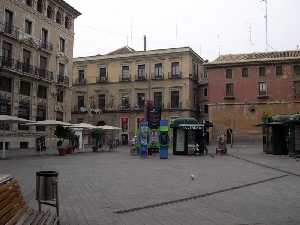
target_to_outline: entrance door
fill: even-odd
[[[128,145],[128,134],[122,134],[121,137],[122,145]]]
[[[182,129],[177,129],[176,140],[176,152],[184,152],[185,150],[185,131]]]

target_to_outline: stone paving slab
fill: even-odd
[[[203,198],[123,214],[115,214],[116,211],[184,198],[216,191],[284,175],[286,173],[257,165],[227,156],[220,156],[214,157],[172,156],[167,160],[160,160],[158,156],[147,159],[129,155],[129,149],[121,147],[118,152],[93,153],[79,154],[60,157],[53,155],[18,157],[8,160],[0,161],[0,173],[11,174],[19,180],[26,200],[31,205],[36,208],[35,193],[35,172],[39,170],[55,170],[59,172],[59,181],[61,205],[62,224],[86,224],[90,225],[103,224],[129,225],[134,224],[180,225],[187,224],[250,224],[279,224],[283,221],[287,224],[300,224],[298,215],[300,204],[299,194],[300,178],[292,175],[272,181],[218,194]],[[229,150],[231,154],[260,161],[264,157],[268,159],[263,162],[276,167],[283,167],[292,171],[299,173],[296,161],[290,158],[285,161],[276,156],[272,157],[266,156],[253,147]],[[190,174],[195,175],[195,180],[191,180]],[[213,153],[213,145],[209,149]],[[285,212],[280,216],[281,211]]]

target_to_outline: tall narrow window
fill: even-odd
[[[63,102],[64,98],[64,92],[63,88],[58,88],[57,91],[57,102]]]
[[[33,0],[26,0],[26,5],[32,7],[33,6],[32,2],[33,4]]]
[[[23,72],[29,73],[33,71],[30,70],[32,69],[31,64],[31,52],[27,50],[24,49],[23,52],[23,68],[22,66]]]
[[[28,20],[25,20],[25,33],[29,34],[30,36],[32,33],[32,22]]]
[[[44,4],[43,6],[43,0],[38,0],[37,3],[37,11],[41,13],[43,13],[43,8]]]
[[[154,92],[154,106],[157,107],[163,108],[162,107],[162,92]]]
[[[261,96],[266,96],[267,94],[267,87],[266,82],[259,82],[258,85],[258,95]]]
[[[242,77],[248,77],[248,68],[242,68]]]
[[[178,78],[180,75],[179,66],[179,62],[172,62],[171,65],[171,74],[172,78]]]
[[[79,70],[78,73],[78,78],[79,82],[83,82],[85,79],[85,71],[83,70]]]
[[[106,101],[105,98],[105,94],[102,94],[98,96],[98,105],[99,109],[104,110],[105,110]]]
[[[294,65],[294,71],[295,75],[300,75],[300,65]]]
[[[100,69],[100,80],[103,81],[107,80],[107,71],[105,66],[101,66]]]
[[[38,86],[38,93],[37,94],[38,98],[47,99],[47,87],[46,87],[39,85]]]
[[[11,92],[12,90],[12,80],[11,78],[3,77],[5,76],[0,76],[0,90],[6,92]]]
[[[43,28],[42,29],[42,37],[41,41],[42,41],[41,45],[43,45],[41,47],[45,49],[47,49],[48,45],[48,30],[47,30]]]
[[[78,107],[79,112],[80,110],[80,109],[85,107],[84,100],[84,96],[78,96],[77,99]]]
[[[11,67],[12,65],[12,44],[11,44],[7,42],[3,41],[2,46],[2,65],[7,67]]]
[[[161,79],[163,76],[162,67],[162,63],[159,63],[155,64],[155,73],[154,76],[155,74],[155,79]]]
[[[145,101],[145,93],[138,93],[137,96],[137,105],[139,109],[144,109]]]
[[[9,10],[6,9],[5,12],[5,32],[11,34],[12,34],[13,30],[13,12]]]
[[[47,66],[48,62],[47,57],[41,56],[40,57],[40,64],[39,75],[43,77],[46,77],[47,71]]]
[[[226,93],[225,94],[226,96],[227,97],[233,97],[234,95],[234,84],[232,83],[227,83],[225,87],[226,91],[225,89]]]
[[[143,65],[138,65],[138,78],[137,76],[138,80],[142,80],[145,79],[145,64],[141,64]]]
[[[65,50],[65,39],[61,38],[60,39],[60,52],[63,52],[64,54]]]
[[[121,110],[128,109],[129,109],[130,105],[129,107],[129,98],[128,94],[122,94],[121,99]]]
[[[265,76],[266,75],[266,71],[265,67],[261,66],[260,68],[259,66],[259,76]]]
[[[283,69],[282,65],[277,65],[276,68],[276,75],[279,76],[283,75]]]
[[[59,63],[59,75],[61,76],[65,76],[65,64]]]
[[[47,8],[47,17],[50,19],[54,18],[53,17],[53,8],[49,5]]]
[[[65,19],[65,27],[66,29],[70,29],[71,23],[70,21],[70,17],[66,16]]]
[[[24,81],[20,81],[20,89],[19,91],[21,95],[30,96],[31,90],[31,83],[29,82]]]
[[[127,65],[123,65],[122,68],[122,75],[121,80],[125,81],[130,79],[130,77],[129,66]]]
[[[56,16],[56,23],[61,24],[62,22],[62,15],[60,11],[57,11]]]
[[[226,78],[228,79],[232,79],[232,69],[226,69]]]
[[[179,108],[180,104],[179,103],[179,92],[178,90],[175,90],[171,91],[171,107],[172,109],[176,109]]]

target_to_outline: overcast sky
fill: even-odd
[[[146,0],[65,0],[83,14],[75,20],[75,34],[74,57],[101,54],[105,54],[123,46],[128,45],[136,50],[143,50],[143,35],[147,35],[147,49],[151,49],[190,46],[205,59],[214,60],[219,54],[219,49],[222,54],[252,52],[265,50],[265,3],[259,0]],[[300,0],[268,0],[269,36],[270,50],[295,50],[300,42],[300,21],[299,16]]]

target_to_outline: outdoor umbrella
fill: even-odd
[[[97,128],[104,130],[121,130],[121,128],[107,125],[103,125],[105,126],[98,126]]]
[[[44,121],[39,121],[31,123],[24,124],[27,126],[60,126],[58,125],[63,126],[71,126],[72,124],[65,122],[53,120],[42,120]]]
[[[83,129],[90,130],[99,128],[91,124],[85,123],[80,123],[78,124],[72,124],[74,125],[70,126],[71,130],[72,128],[79,129]],[[83,142],[82,146],[82,150],[85,151],[84,144],[84,139],[81,141]]]
[[[0,121],[4,121],[11,124],[14,123],[27,123],[31,121],[29,120],[28,120],[14,116],[6,115],[0,115]],[[4,149],[3,147],[2,154],[2,159],[5,159],[6,157],[5,147]]]

